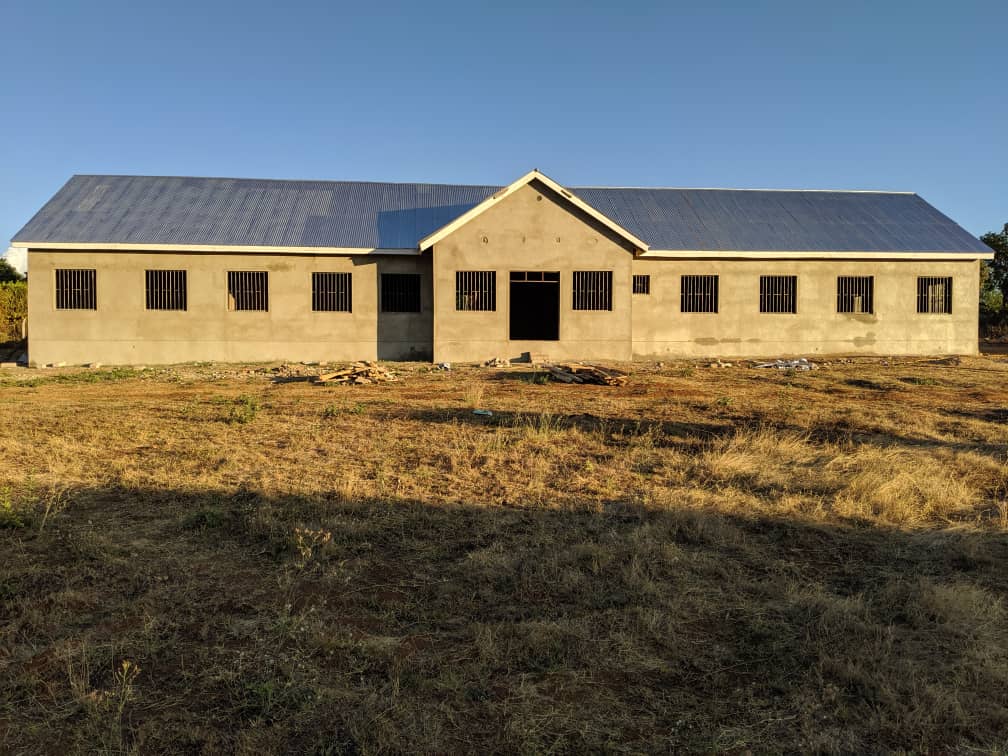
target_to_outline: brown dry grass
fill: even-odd
[[[519,370],[464,369],[445,374],[407,365],[400,385],[322,388],[211,366],[149,371],[11,371],[0,375],[0,601],[0,751],[265,753],[746,750],[773,751],[1006,750],[1008,740],[1008,362],[976,357],[953,367],[926,360],[837,364],[807,375],[680,365],[661,372],[640,368],[627,388],[543,385]],[[490,419],[471,414],[475,405],[495,411]]]

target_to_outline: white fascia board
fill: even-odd
[[[454,220],[420,240],[418,247],[422,250],[428,249],[514,192],[536,179],[595,220],[632,244],[637,251],[641,252],[649,250],[649,245],[621,226],[536,169],[534,169],[494,194]]]
[[[949,260],[953,261],[974,260],[991,260],[994,256],[993,252],[889,252],[875,251],[855,252],[777,251],[714,251],[650,250],[638,255],[638,259],[802,259],[810,260],[819,259],[837,260],[841,259],[858,260]]]

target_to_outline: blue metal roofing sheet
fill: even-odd
[[[72,177],[15,237],[17,243],[87,243],[407,249],[486,199],[502,187],[431,184],[170,177],[80,175]],[[712,252],[749,251],[987,253],[985,245],[915,194],[873,192],[574,187],[570,191],[657,250]]]

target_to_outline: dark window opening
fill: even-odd
[[[183,311],[187,310],[187,270],[147,270],[145,274],[146,310],[170,310]]]
[[[456,311],[496,311],[496,271],[456,271]]]
[[[55,274],[56,284],[55,288],[56,300],[56,309],[96,309],[96,269],[56,269]]]
[[[719,305],[718,298],[719,279],[718,275],[682,275],[681,280],[681,313],[717,313]]]
[[[952,277],[918,277],[917,292],[917,313],[952,314]]]
[[[612,271],[573,271],[573,310],[612,311]]]
[[[352,312],[352,289],[351,274],[346,272],[312,272],[312,310],[318,312]]]
[[[646,295],[650,295],[650,275],[644,274],[633,275],[632,290],[633,294]]]
[[[268,271],[228,271],[228,306],[231,311],[268,311]]]
[[[760,276],[760,313],[796,313],[796,300],[797,276]]]
[[[837,280],[837,313],[855,313],[874,314],[873,297],[873,276],[839,276]]]
[[[381,308],[382,312],[417,313],[421,312],[421,274],[397,274],[387,273],[381,275]]]
[[[560,296],[560,272],[515,271],[510,273],[509,328],[509,336],[510,340],[554,341],[559,339]]]

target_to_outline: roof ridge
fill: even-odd
[[[589,186],[567,187],[573,190],[582,189],[608,189],[692,191],[728,191],[761,192],[818,193],[884,194],[917,195],[915,191],[897,190],[867,189],[863,190],[855,189],[822,189],[800,188],[764,188],[742,187],[680,187],[658,186],[612,186],[593,185]]]
[[[73,174],[73,178],[128,178],[233,181],[248,181],[290,183],[349,184],[414,186],[435,186],[465,188],[504,188],[499,184],[448,183],[444,182],[358,180],[354,179],[282,178],[223,176],[166,175],[152,174],[86,174]],[[866,189],[765,188],[745,187],[699,187],[679,186],[589,185],[573,186],[564,184],[568,190],[591,189],[701,191],[719,191],[817,193],[886,194],[913,195],[917,192],[902,190]]]
[[[406,181],[384,181],[341,179],[301,179],[227,176],[160,175],[154,174],[88,174],[73,174],[70,178],[124,178],[198,180],[238,181],[248,181],[290,183],[352,184],[392,185],[411,186],[443,186],[467,188],[491,188],[495,189],[504,188],[501,184],[468,184]]]

